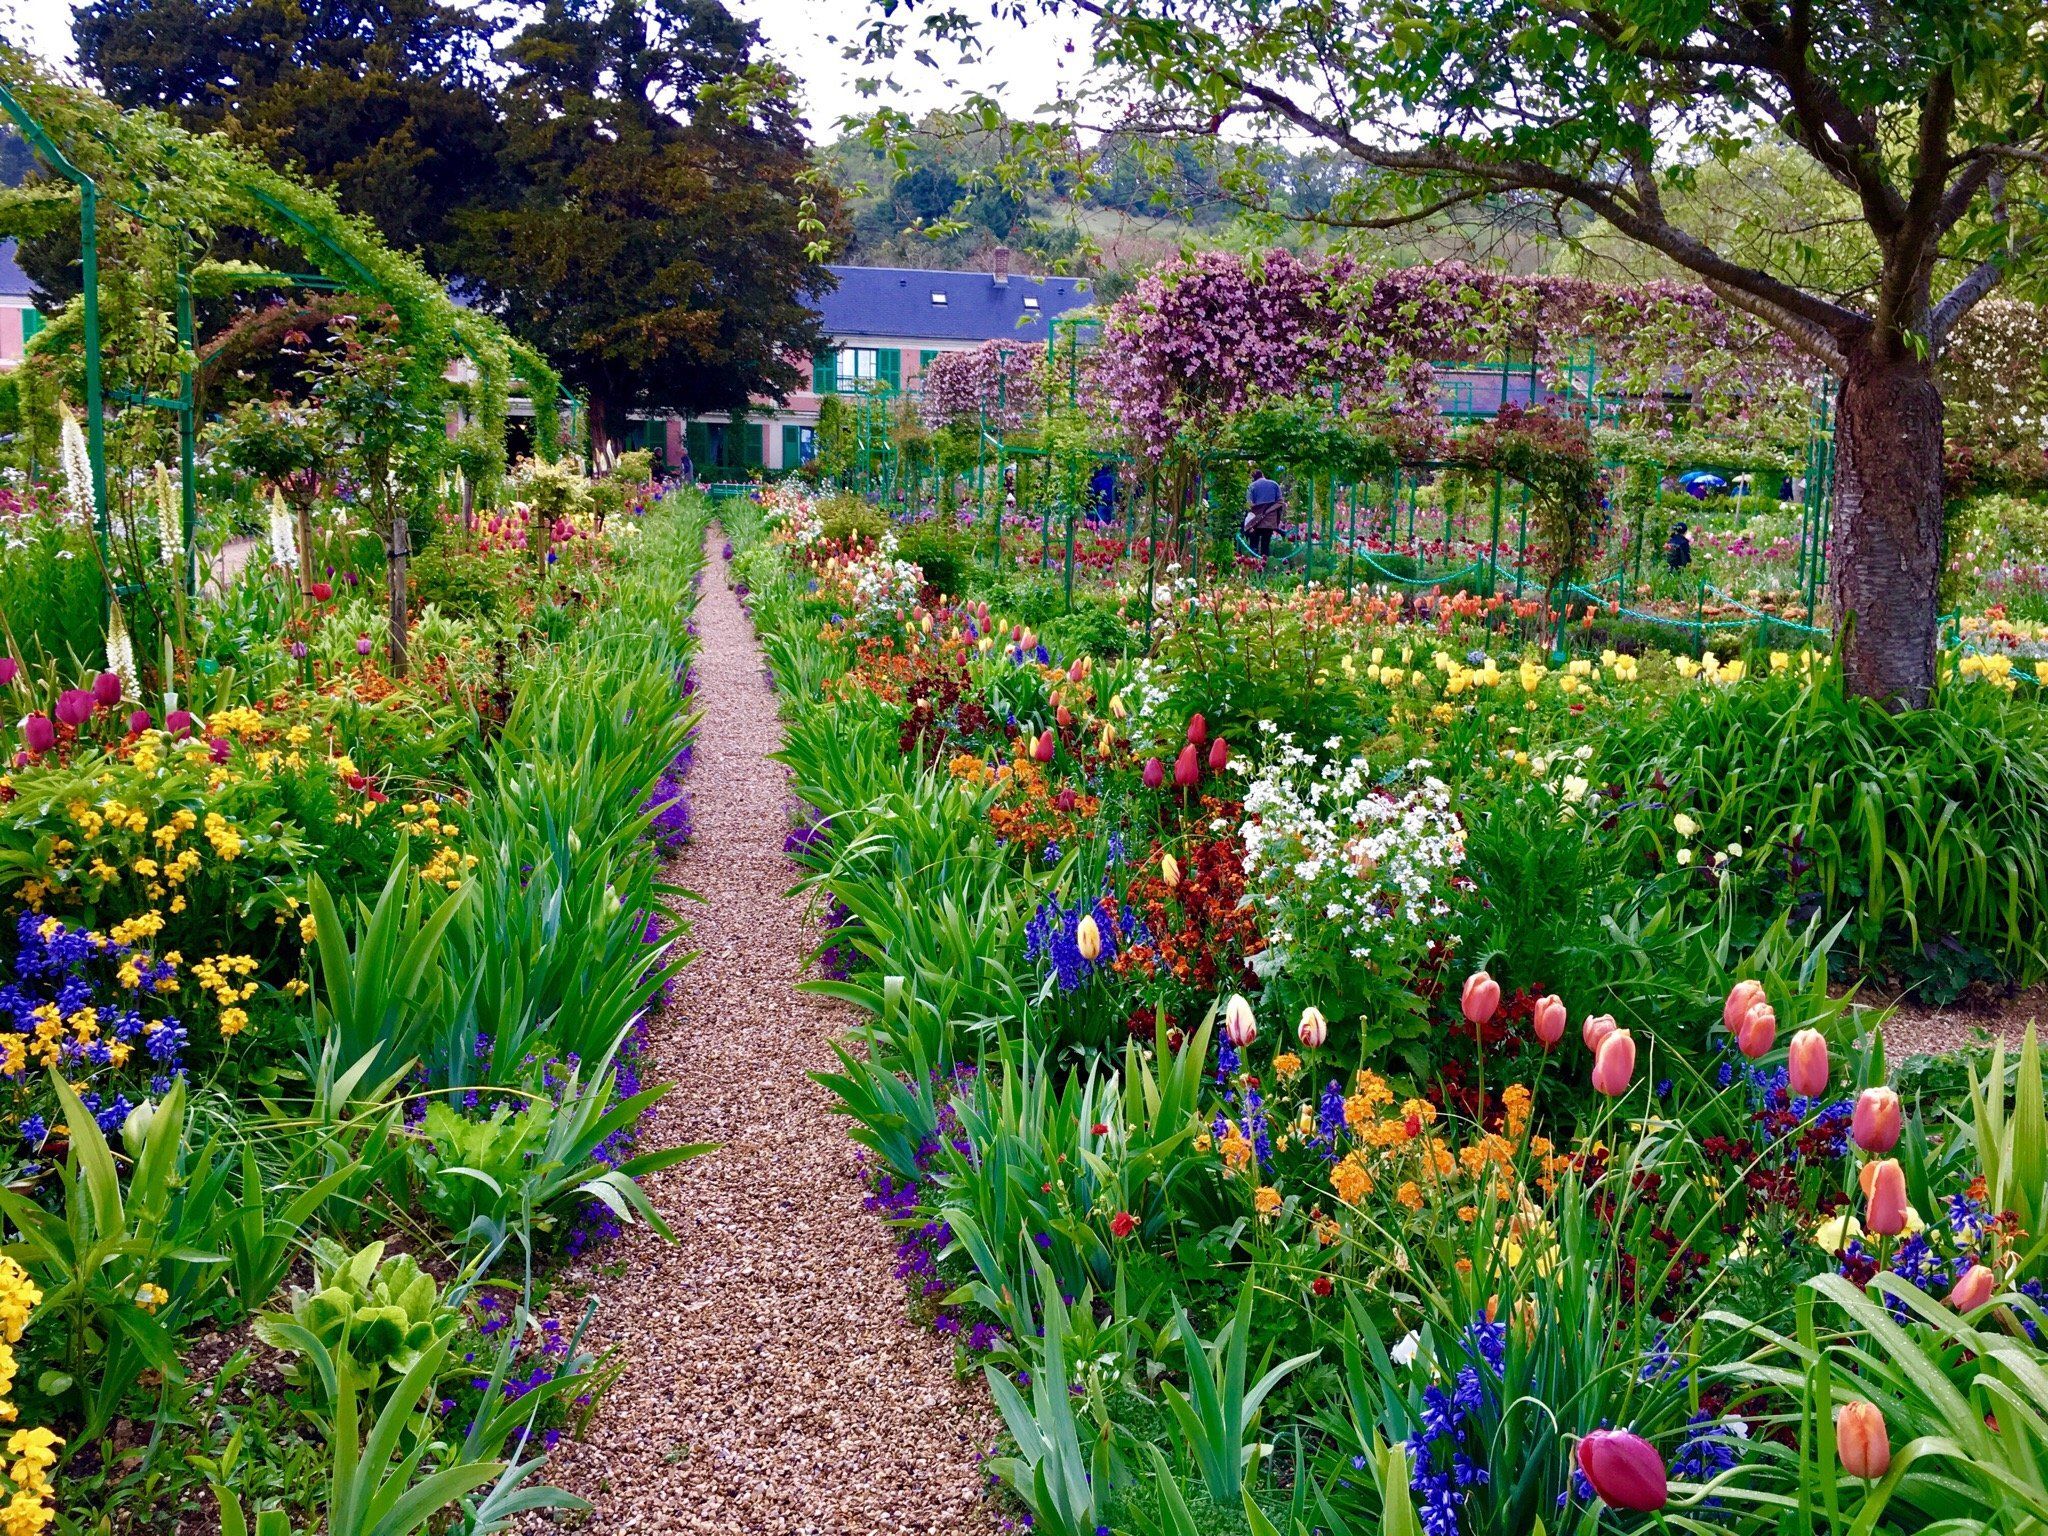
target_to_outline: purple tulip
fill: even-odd
[[[1142,770],[1142,780],[1146,788],[1156,790],[1162,787],[1165,780],[1165,771],[1163,763],[1156,756],[1147,759]]]
[[[128,729],[131,734],[139,734],[152,726],[152,717],[149,711],[145,709],[137,709],[131,713],[128,719]]]
[[[20,674],[21,668],[18,660],[11,657],[0,657],[0,687],[12,685]]]
[[[229,760],[232,749],[231,742],[225,738],[213,738],[210,743],[209,757],[214,764],[224,764]]]
[[[59,722],[77,728],[82,726],[90,719],[95,707],[94,694],[83,690],[67,689],[60,694],[56,707],[56,715]]]
[[[194,730],[195,720],[191,712],[181,709],[170,711],[166,718],[165,728],[174,738],[188,735]]]
[[[120,677],[112,672],[103,672],[94,679],[91,692],[94,702],[101,708],[112,709],[121,702],[124,690]]]
[[[371,654],[373,647],[373,643],[370,637],[366,635],[358,636],[356,643],[357,653],[362,656],[367,656]]]
[[[1576,1453],[1579,1468],[1599,1498],[1613,1508],[1637,1512],[1652,1512],[1662,1509],[1668,1501],[1667,1474],[1662,1457],[1648,1441],[1628,1431],[1601,1430],[1590,1433],[1579,1442]]]
[[[22,732],[28,751],[39,755],[49,751],[55,746],[57,737],[55,724],[47,717],[41,714],[32,714],[22,722]]]

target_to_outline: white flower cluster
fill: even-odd
[[[802,491],[787,485],[769,487],[761,495],[764,522],[778,540],[800,552],[823,537],[824,525],[814,500]]]
[[[1248,887],[1266,917],[1270,944],[1282,950],[1309,937],[1293,930],[1304,923],[1331,928],[1353,960],[1371,960],[1383,937],[1424,926],[1447,915],[1445,884],[1465,860],[1465,831],[1444,782],[1426,773],[1428,761],[1412,761],[1398,777],[1411,788],[1388,786],[1365,758],[1320,757],[1280,732],[1244,795],[1245,820],[1240,830]]]

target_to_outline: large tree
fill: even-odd
[[[502,174],[502,142],[492,70],[494,23],[484,11],[447,0],[88,0],[74,9],[74,33],[81,65],[118,104],[163,109],[194,129],[222,129],[281,167],[299,170],[332,191],[345,208],[370,218],[392,244],[421,252],[442,276],[451,212],[497,193]]]
[[[821,256],[840,219],[831,189],[812,169],[786,75],[760,53],[757,27],[734,18],[719,0],[547,0],[505,51],[513,73],[504,96],[517,191],[501,206],[464,211],[455,259],[511,327],[545,349],[588,400],[594,445],[616,438],[626,408],[645,405],[689,411],[743,409],[756,394],[782,396],[799,385],[810,354],[823,339],[811,301],[831,283]]]
[[[2039,255],[2048,142],[2048,10],[2035,0],[1164,0],[999,0],[995,10],[1019,21],[1060,11],[1092,19],[1101,81],[1079,108],[1157,132],[1255,133],[1327,145],[1380,174],[1359,179],[1374,208],[1349,199],[1331,211],[1341,221],[1412,220],[1499,196],[1545,199],[1578,219],[1589,213],[1706,282],[1725,302],[1766,321],[1840,380],[1832,578],[1849,686],[1899,707],[1924,703],[1934,677],[1943,501],[1943,403],[1934,368],[1964,314]],[[1760,247],[1735,252],[1686,220],[1677,197],[1704,165],[1771,142],[1791,147],[1845,194],[1872,258],[1869,281],[1835,292]],[[871,53],[948,37],[976,47],[975,18],[950,4],[872,0]]]

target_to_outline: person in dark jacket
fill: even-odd
[[[1281,525],[1284,508],[1284,497],[1280,486],[1260,468],[1255,467],[1247,495],[1247,508],[1243,524],[1246,541],[1253,555],[1262,562],[1269,559],[1273,538]]]
[[[1680,573],[1691,563],[1692,551],[1687,526],[1684,522],[1677,522],[1673,527],[1665,547],[1665,558],[1670,569],[1675,574]]]

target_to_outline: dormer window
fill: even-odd
[[[931,294],[931,302],[936,306],[944,306],[948,304],[948,297],[946,293],[942,291],[933,291]]]
[[[1023,306],[1028,311],[1038,311],[1041,307],[1039,298],[1032,296],[1026,296],[1023,300]]]

